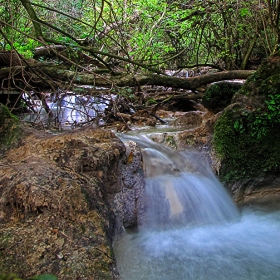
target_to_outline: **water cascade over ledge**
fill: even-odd
[[[137,230],[129,232],[114,244],[121,280],[133,280],[147,279],[151,280],[162,279],[170,280],[215,279],[237,280],[244,279],[279,279],[280,275],[280,211],[269,213],[261,209],[246,208],[240,212],[228,194],[199,153],[191,152],[175,152],[150,140],[146,137],[122,136],[123,141],[132,140],[138,143],[142,149],[146,177],[145,192],[146,210]]]
[[[240,214],[237,208],[226,191],[214,175],[209,166],[203,160],[199,154],[194,152],[189,151],[184,153],[179,153],[153,142],[146,137],[141,137],[138,141],[142,147],[142,151],[146,178],[145,187],[147,206],[146,214],[148,219],[143,223],[142,228],[157,229],[168,228],[168,229],[180,226],[185,226],[215,223],[239,218]]]

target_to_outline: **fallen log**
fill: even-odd
[[[246,79],[256,71],[250,70],[240,70],[226,71],[198,76],[188,78],[184,78],[161,75],[156,74],[144,75],[130,75],[119,77],[103,77],[94,73],[79,73],[67,70],[60,70],[56,71],[54,67],[45,67],[40,69],[51,77],[55,78],[59,78],[63,80],[70,80],[74,83],[79,84],[91,85],[109,87],[115,85],[119,87],[129,86],[133,86],[151,85],[185,89],[194,90],[204,85],[224,80],[239,79]]]
[[[125,86],[136,87],[147,85],[151,85],[193,90],[193,91],[205,85],[224,80],[241,79],[245,79],[256,71],[249,70],[241,70],[225,71],[186,78],[176,77],[158,74],[138,75],[113,76],[107,75],[103,75],[96,73],[93,71],[85,71],[81,72],[68,70],[65,67],[58,65],[42,63],[38,62],[34,63],[34,59],[28,66],[16,66],[21,69],[12,68],[0,69],[0,78],[4,78],[10,71],[17,71],[18,74],[23,73],[27,74],[30,71],[34,77],[37,71],[40,75],[44,74],[49,79],[65,83],[70,81],[72,85],[88,85],[111,88],[112,86],[125,87]],[[49,84],[46,83],[46,88],[49,88]]]

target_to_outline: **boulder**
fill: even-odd
[[[233,96],[237,91],[241,89],[243,83],[239,82],[227,82],[223,82],[213,83],[207,90],[203,96],[202,98],[202,102],[203,106],[209,110],[210,112],[217,113],[221,111],[229,105]]]
[[[110,131],[88,128],[56,135],[52,135],[26,128],[25,133],[20,142],[14,147],[7,150],[0,163],[0,271],[7,273],[13,272],[24,278],[40,274],[49,273],[56,275],[60,279],[118,279],[118,273],[116,267],[116,262],[112,248],[112,240],[124,230],[124,226],[131,226],[136,224],[138,219],[137,210],[144,185],[140,150],[132,143],[127,143],[128,148]]]
[[[216,123],[214,128],[213,151],[219,163],[216,170],[222,181],[226,183],[229,189],[236,194],[239,200],[243,200],[249,193],[249,189],[254,190],[254,194],[263,193],[257,189],[263,189],[264,185],[269,186],[272,181],[274,191],[280,188],[278,177],[280,170],[279,158],[280,156],[280,96],[279,92],[280,84],[280,53],[278,52],[267,59],[252,76],[249,77],[244,85],[233,97],[231,103],[221,114]],[[236,181],[238,183],[240,190],[236,190]],[[262,182],[262,184],[255,183]]]

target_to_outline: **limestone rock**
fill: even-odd
[[[123,143],[112,133],[105,130],[90,128],[56,135],[51,135],[32,130],[23,137],[20,145],[7,151],[0,164],[0,271],[17,273],[20,277],[28,277],[45,273],[52,273],[60,279],[86,279],[90,280],[107,279],[118,279],[115,260],[112,248],[112,241],[117,231],[122,231],[123,225],[128,226],[137,223],[137,201],[143,187],[143,181],[141,175],[141,158],[136,146],[132,152],[134,156],[131,160]],[[134,178],[135,173],[140,175]]]

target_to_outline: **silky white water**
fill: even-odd
[[[216,178],[205,162],[198,159],[199,155],[193,152],[177,153],[144,139],[128,137],[124,140],[135,140],[142,146],[147,178],[146,183],[145,201],[147,201],[146,214],[138,229],[129,232],[116,242],[114,246],[118,267],[122,280],[158,279],[163,280],[199,279],[208,280],[218,279],[233,280],[267,279],[271,280],[280,279],[280,211],[268,212],[264,210],[251,208],[244,208],[241,213],[234,204],[226,191]]]
[[[198,279],[209,280],[218,279],[232,280],[267,279],[271,280],[280,279],[280,211],[269,214],[261,212],[256,212],[251,209],[246,209],[242,214],[241,219],[237,221],[214,225],[207,225],[194,228],[185,227],[174,229],[160,231],[152,230],[147,230],[136,233],[127,234],[122,240],[115,244],[115,250],[121,279],[126,280],[134,279],[165,280]]]

